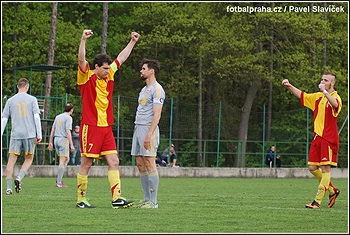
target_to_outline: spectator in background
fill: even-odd
[[[276,155],[276,163],[277,167],[281,167],[281,162],[280,155],[275,152],[275,147],[273,144],[268,151],[266,157],[266,163],[270,168],[274,167],[274,159]]]
[[[177,155],[174,148],[174,144],[171,144],[170,148],[169,149],[169,156],[170,158],[169,165],[167,166],[172,167],[179,167],[176,165],[177,159]]]
[[[72,132],[72,136],[73,144],[75,149],[71,156],[71,163],[72,165],[76,165],[76,157],[77,159],[77,165],[80,165],[81,161],[81,157],[80,152],[81,154],[80,145],[80,137],[79,139],[80,126],[77,125]]]
[[[163,158],[161,153],[158,151],[157,152],[157,157],[156,162],[157,166],[166,166],[168,165],[166,159]]]

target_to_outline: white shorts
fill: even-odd
[[[29,154],[33,155],[35,150],[36,142],[36,138],[31,138],[29,139],[10,139],[10,143],[9,152],[11,154],[20,155],[22,149],[22,147],[25,154],[25,155],[29,155]]]
[[[69,140],[67,138],[61,137],[55,137],[54,140],[54,144],[57,155],[60,156],[69,157]]]
[[[159,144],[159,127],[157,126],[153,134],[152,135],[150,144],[150,148],[146,150],[144,147],[144,140],[146,137],[149,130],[149,126],[141,125],[135,125],[134,130],[132,143],[131,154],[133,156],[147,156],[156,157]]]

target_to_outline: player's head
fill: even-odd
[[[106,54],[102,53],[103,54],[97,54],[94,59],[93,62],[93,67],[97,76],[101,79],[105,78],[108,74],[110,69],[110,64],[113,62],[110,57]]]
[[[141,76],[141,80],[145,80],[151,76],[153,76],[152,75],[156,77],[160,70],[160,64],[159,62],[155,60],[149,59],[143,58],[140,64],[141,66],[141,70],[140,72]]]
[[[104,53],[100,53],[102,54],[97,54],[94,59],[93,62],[93,67],[95,68],[96,65],[100,67],[104,64],[105,64],[105,63],[109,65],[113,62],[111,58],[106,54]]]
[[[71,103],[67,103],[64,108],[65,112],[69,112],[73,110],[73,105]]]
[[[329,75],[333,76],[333,79],[336,80],[336,74],[332,72],[328,71],[326,71],[322,74],[325,75]]]
[[[336,81],[336,74],[332,72],[326,71],[323,74],[323,75],[321,79],[321,83],[325,84],[326,85],[326,89],[331,89],[333,88]]]
[[[17,88],[20,90],[26,90],[26,92],[29,88],[29,81],[25,78],[20,78],[17,83]]]

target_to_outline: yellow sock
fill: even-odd
[[[311,172],[318,180],[320,182],[322,178],[322,171],[319,169],[312,171]],[[333,184],[332,183],[331,181],[328,188],[329,192],[329,194],[332,195],[335,193]]]
[[[322,178],[319,185],[318,190],[315,201],[318,202],[321,206],[321,203],[328,189],[330,182],[330,172],[324,172],[326,173],[322,173]]]
[[[108,180],[110,184],[112,196],[112,201],[114,201],[120,198],[121,192],[121,186],[119,170],[109,170],[108,173]]]
[[[322,171],[319,169],[315,170],[310,172],[316,177],[318,181],[321,181],[322,177]]]
[[[78,188],[77,192],[78,196],[78,202],[79,202],[84,199],[85,199],[86,191],[87,191],[88,177],[87,175],[82,175],[78,173],[77,176],[77,182]]]

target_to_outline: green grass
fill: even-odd
[[[342,190],[333,208],[327,208],[328,198],[327,194],[319,210],[306,209],[304,205],[313,200],[319,183],[314,179],[236,178],[160,178],[158,198],[159,209],[140,209],[136,208],[122,209],[112,209],[109,186],[107,178],[89,178],[87,195],[91,204],[95,205],[96,209],[82,209],[75,207],[76,199],[76,178],[63,178],[69,188],[55,188],[55,178],[27,178],[23,179],[22,190],[19,194],[5,195],[6,187],[6,179],[2,178],[2,233],[153,233],[344,233],[348,234],[348,179],[334,179],[333,183]],[[122,196],[134,200],[142,200],[143,196],[139,178],[122,178]]]

